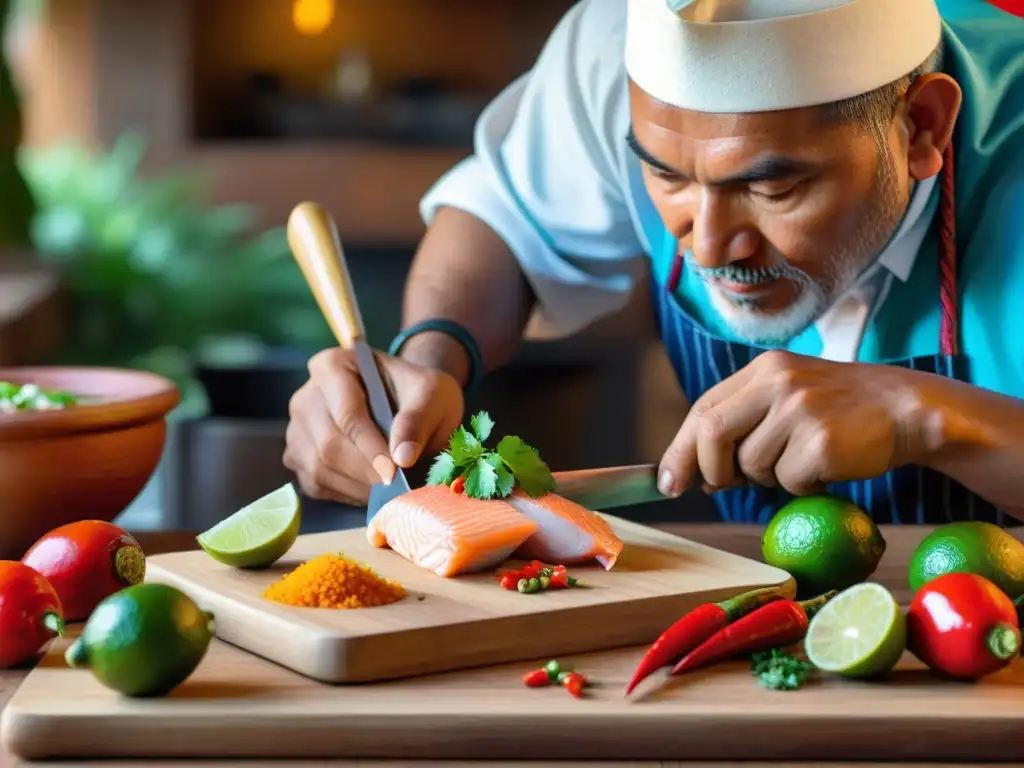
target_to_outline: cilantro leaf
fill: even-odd
[[[508,496],[514,488],[516,482],[516,478],[506,467],[498,454],[491,452],[488,456],[488,463],[492,463],[495,468],[497,476],[496,483],[496,490],[499,497],[504,498]]]
[[[429,470],[427,480],[427,485],[446,485],[451,483],[456,473],[456,464],[451,454],[447,451],[443,451],[436,456]]]
[[[502,464],[497,470],[497,487],[498,495],[502,498],[509,496],[515,486],[516,480],[514,475]]]
[[[449,484],[460,474],[465,480],[465,490],[468,496],[481,499],[505,498],[518,486],[530,496],[536,497],[555,489],[555,482],[550,470],[537,451],[515,436],[505,436],[494,451],[484,446],[496,424],[486,411],[480,411],[470,419],[470,431],[464,426],[457,427],[450,436],[448,449],[436,457],[429,471],[427,481],[431,485]]]
[[[466,475],[465,486],[465,491],[468,496],[479,499],[489,499],[493,497],[497,488],[497,472],[493,464],[483,458],[479,458]]]
[[[450,439],[449,451],[457,467],[467,467],[480,458],[484,450],[480,440],[460,425],[453,433]]]
[[[494,426],[494,421],[486,411],[481,411],[471,418],[471,426],[474,433],[480,443],[484,443],[489,437]]]
[[[515,477],[521,489],[533,498],[555,489],[555,482],[549,467],[540,457],[536,449],[524,443],[519,437],[509,435],[503,438],[497,446],[497,451],[502,460]]]

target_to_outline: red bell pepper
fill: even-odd
[[[64,626],[62,607],[58,594],[46,578],[35,570],[17,561],[0,561],[0,669],[19,665],[33,658],[47,641],[63,633]]]
[[[810,600],[799,602],[791,600],[777,600],[762,606],[718,631],[678,662],[670,674],[675,675],[744,653],[752,653],[776,647],[785,647],[801,641],[806,633],[810,619],[815,613],[839,592],[833,590]]]
[[[1022,639],[1015,605],[1005,593],[989,580],[977,574],[954,572],[942,575],[927,583],[918,590],[908,610],[907,617],[908,649],[932,670],[951,678],[965,680],[977,680],[1007,666],[1020,652]]]
[[[625,695],[629,695],[641,681],[662,667],[690,652],[718,631],[745,615],[769,602],[780,599],[782,595],[777,588],[766,588],[748,592],[718,603],[709,603],[698,606],[673,624],[653,643],[641,661],[625,689]]]
[[[72,622],[86,620],[98,603],[113,593],[144,580],[146,559],[137,540],[121,528],[111,523],[95,520],[83,520],[58,527],[41,537],[21,558],[22,562],[38,571],[48,579],[61,599],[65,621]]]

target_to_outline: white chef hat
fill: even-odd
[[[625,57],[627,73],[640,89],[661,102],[692,111],[723,113],[761,112],[825,104],[866,93],[905,76],[926,61],[941,41],[941,22],[935,0],[628,0],[627,40]]]

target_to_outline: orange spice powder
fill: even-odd
[[[404,587],[398,583],[380,576],[367,566],[353,561],[339,555],[325,554],[304,563],[267,588],[262,596],[266,599],[297,607],[313,607],[346,609],[386,605],[402,599],[406,593]]]

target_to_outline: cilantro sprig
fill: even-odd
[[[465,483],[465,494],[480,499],[506,498],[517,486],[533,498],[555,489],[555,482],[549,467],[541,458],[537,450],[513,435],[505,435],[493,450],[485,446],[494,428],[494,422],[487,412],[482,411],[471,417],[469,430],[460,425],[451,435],[448,448],[436,457],[429,471],[427,481],[431,485],[449,484],[457,477],[462,476]]]
[[[765,688],[776,690],[795,690],[801,687],[805,681],[811,666],[801,659],[780,649],[772,649],[767,651],[759,652],[752,655],[751,664],[751,672]]]

